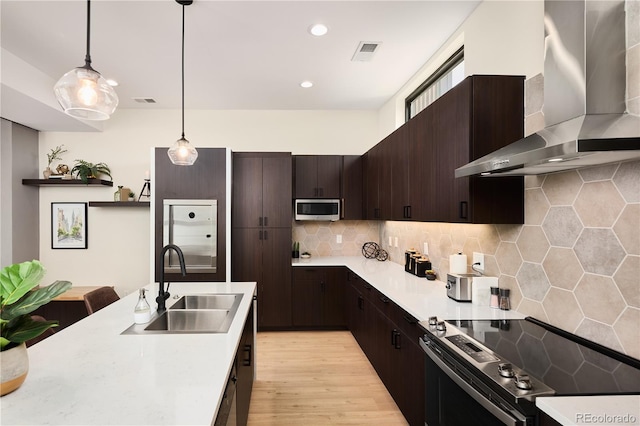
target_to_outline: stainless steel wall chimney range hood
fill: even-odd
[[[640,117],[626,113],[625,93],[626,87],[625,5],[623,0],[609,1],[567,1],[545,0],[545,18],[544,105],[542,110],[548,127],[455,170],[456,177],[476,175],[535,175],[640,158]]]

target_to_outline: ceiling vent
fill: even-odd
[[[155,104],[156,102],[156,100],[152,98],[133,98],[134,101],[138,103],[149,104]]]
[[[352,58],[352,61],[371,61],[374,55],[377,51],[381,42],[366,42],[362,41],[364,42],[360,42]]]

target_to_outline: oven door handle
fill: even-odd
[[[466,393],[504,424],[510,426],[524,426],[526,423],[526,418],[519,413],[512,411],[511,412],[516,418],[510,415],[495,405],[469,384],[458,376],[453,370],[442,361],[430,346],[426,344],[421,337],[419,340],[420,345],[423,349],[428,357],[451,379]]]

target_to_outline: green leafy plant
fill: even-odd
[[[87,184],[89,179],[93,178],[97,178],[101,175],[106,175],[112,180],[111,172],[107,164],[101,162],[96,164],[92,163],[82,160],[76,160],[75,159],[76,163],[72,169],[71,173],[81,179],[83,183]]]
[[[32,290],[37,287],[44,274],[44,268],[39,261],[33,260],[5,267],[0,272],[0,351],[8,350],[38,336],[48,329],[58,325],[58,321],[36,321],[32,319],[30,313],[49,302],[54,298],[66,291],[72,284],[67,281],[57,281],[50,285]]]
[[[133,198],[135,197],[135,193],[133,192],[129,192],[128,196],[129,198]]]
[[[68,151],[62,147],[65,145],[61,145],[51,149],[50,153],[47,154],[48,163],[47,167],[50,167],[53,161],[57,160],[61,160],[63,159],[59,156],[62,154],[66,153]]]

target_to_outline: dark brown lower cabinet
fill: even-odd
[[[256,281],[258,286],[258,329],[291,329],[291,317],[291,228],[233,228],[232,263],[233,281]]]
[[[329,329],[346,328],[345,300],[346,270],[342,267],[293,267],[292,278],[292,313],[293,327],[298,328]]]
[[[410,425],[424,426],[425,394],[425,354],[419,346],[418,340],[421,334],[414,318],[356,275],[350,272],[347,290],[347,315],[349,328],[357,341]]]
[[[247,316],[236,357],[236,370],[237,374],[236,393],[236,425],[243,426],[247,424],[251,396],[254,378],[254,366],[255,354],[254,339],[253,316],[253,308],[252,306]]]

